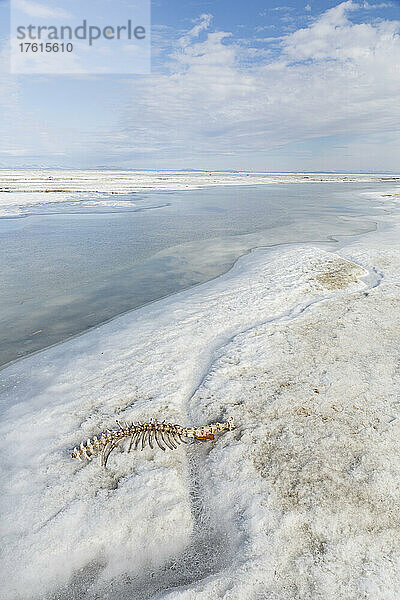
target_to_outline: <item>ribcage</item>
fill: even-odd
[[[93,456],[101,455],[102,466],[106,466],[109,454],[119,445],[127,441],[127,450],[136,449],[144,450],[147,445],[152,449],[157,446],[164,451],[168,448],[172,450],[177,448],[182,443],[188,443],[188,439],[207,440],[214,439],[214,434],[234,429],[233,419],[229,418],[226,422],[197,427],[184,427],[171,423],[152,421],[145,423],[126,423],[122,424],[117,421],[118,429],[102,432],[99,437],[96,436],[82,443],[71,452],[70,456],[80,461],[84,458],[90,461]]]

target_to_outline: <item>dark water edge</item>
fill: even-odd
[[[128,311],[214,278],[229,270],[238,257],[255,247],[288,243],[322,241],[334,236],[357,235],[374,229],[373,215],[377,213],[377,203],[359,193],[382,189],[383,194],[389,184],[315,183],[216,188],[177,192],[160,192],[126,197],[127,209],[79,209],[79,205],[57,204],[36,208],[25,218],[0,219],[0,325],[2,333],[0,344],[0,365],[4,366],[10,362],[82,333]],[[133,197],[136,208],[130,209]]]

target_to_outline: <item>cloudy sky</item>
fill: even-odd
[[[319,170],[356,171],[400,171],[400,1],[336,2],[306,0],[235,2],[228,0],[155,0],[152,4],[152,71],[150,75],[69,76],[65,75],[10,75],[8,64],[9,4],[0,0],[0,167],[144,168],[175,169],[233,169],[274,171]]]

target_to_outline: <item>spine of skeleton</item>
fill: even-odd
[[[155,445],[165,452],[166,448],[175,449],[181,443],[187,443],[188,439],[205,440],[210,440],[214,439],[215,434],[234,429],[233,419],[231,417],[225,422],[197,427],[184,427],[171,423],[152,421],[145,423],[121,423],[117,421],[118,429],[106,431],[82,443],[71,452],[70,456],[80,461],[84,458],[88,460],[100,453],[102,458],[102,464],[106,467],[107,460],[112,450],[122,441],[129,440],[128,452],[132,449],[144,449],[148,444],[153,450]]]

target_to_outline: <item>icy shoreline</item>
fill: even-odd
[[[398,348],[400,290],[397,278],[400,267],[400,219],[394,215],[381,217],[379,229],[329,252],[324,244],[307,244],[254,251],[240,259],[232,270],[215,280],[127,314],[95,330],[12,365],[0,373],[2,404],[1,447],[3,535],[3,592],[6,598],[45,598],[52,593],[64,598],[109,598],[232,599],[271,597],[280,599],[396,599],[400,570],[398,517],[400,449],[398,392],[400,384]],[[238,428],[213,442],[165,453],[148,450],[138,455],[113,453],[107,472],[96,461],[82,467],[68,459],[69,448],[120,420],[169,419],[182,424],[206,423],[233,415]],[[380,200],[396,203],[394,195]]]
[[[126,206],[127,203],[110,196],[153,191],[172,191],[197,189],[211,186],[266,185],[276,183],[306,183],[365,182],[400,181],[400,177],[382,174],[346,174],[340,175],[308,173],[290,174],[281,173],[209,172],[151,171],[83,171],[32,170],[0,170],[0,217],[22,216],[30,207],[43,204],[70,202],[94,206],[106,206],[111,207]]]

